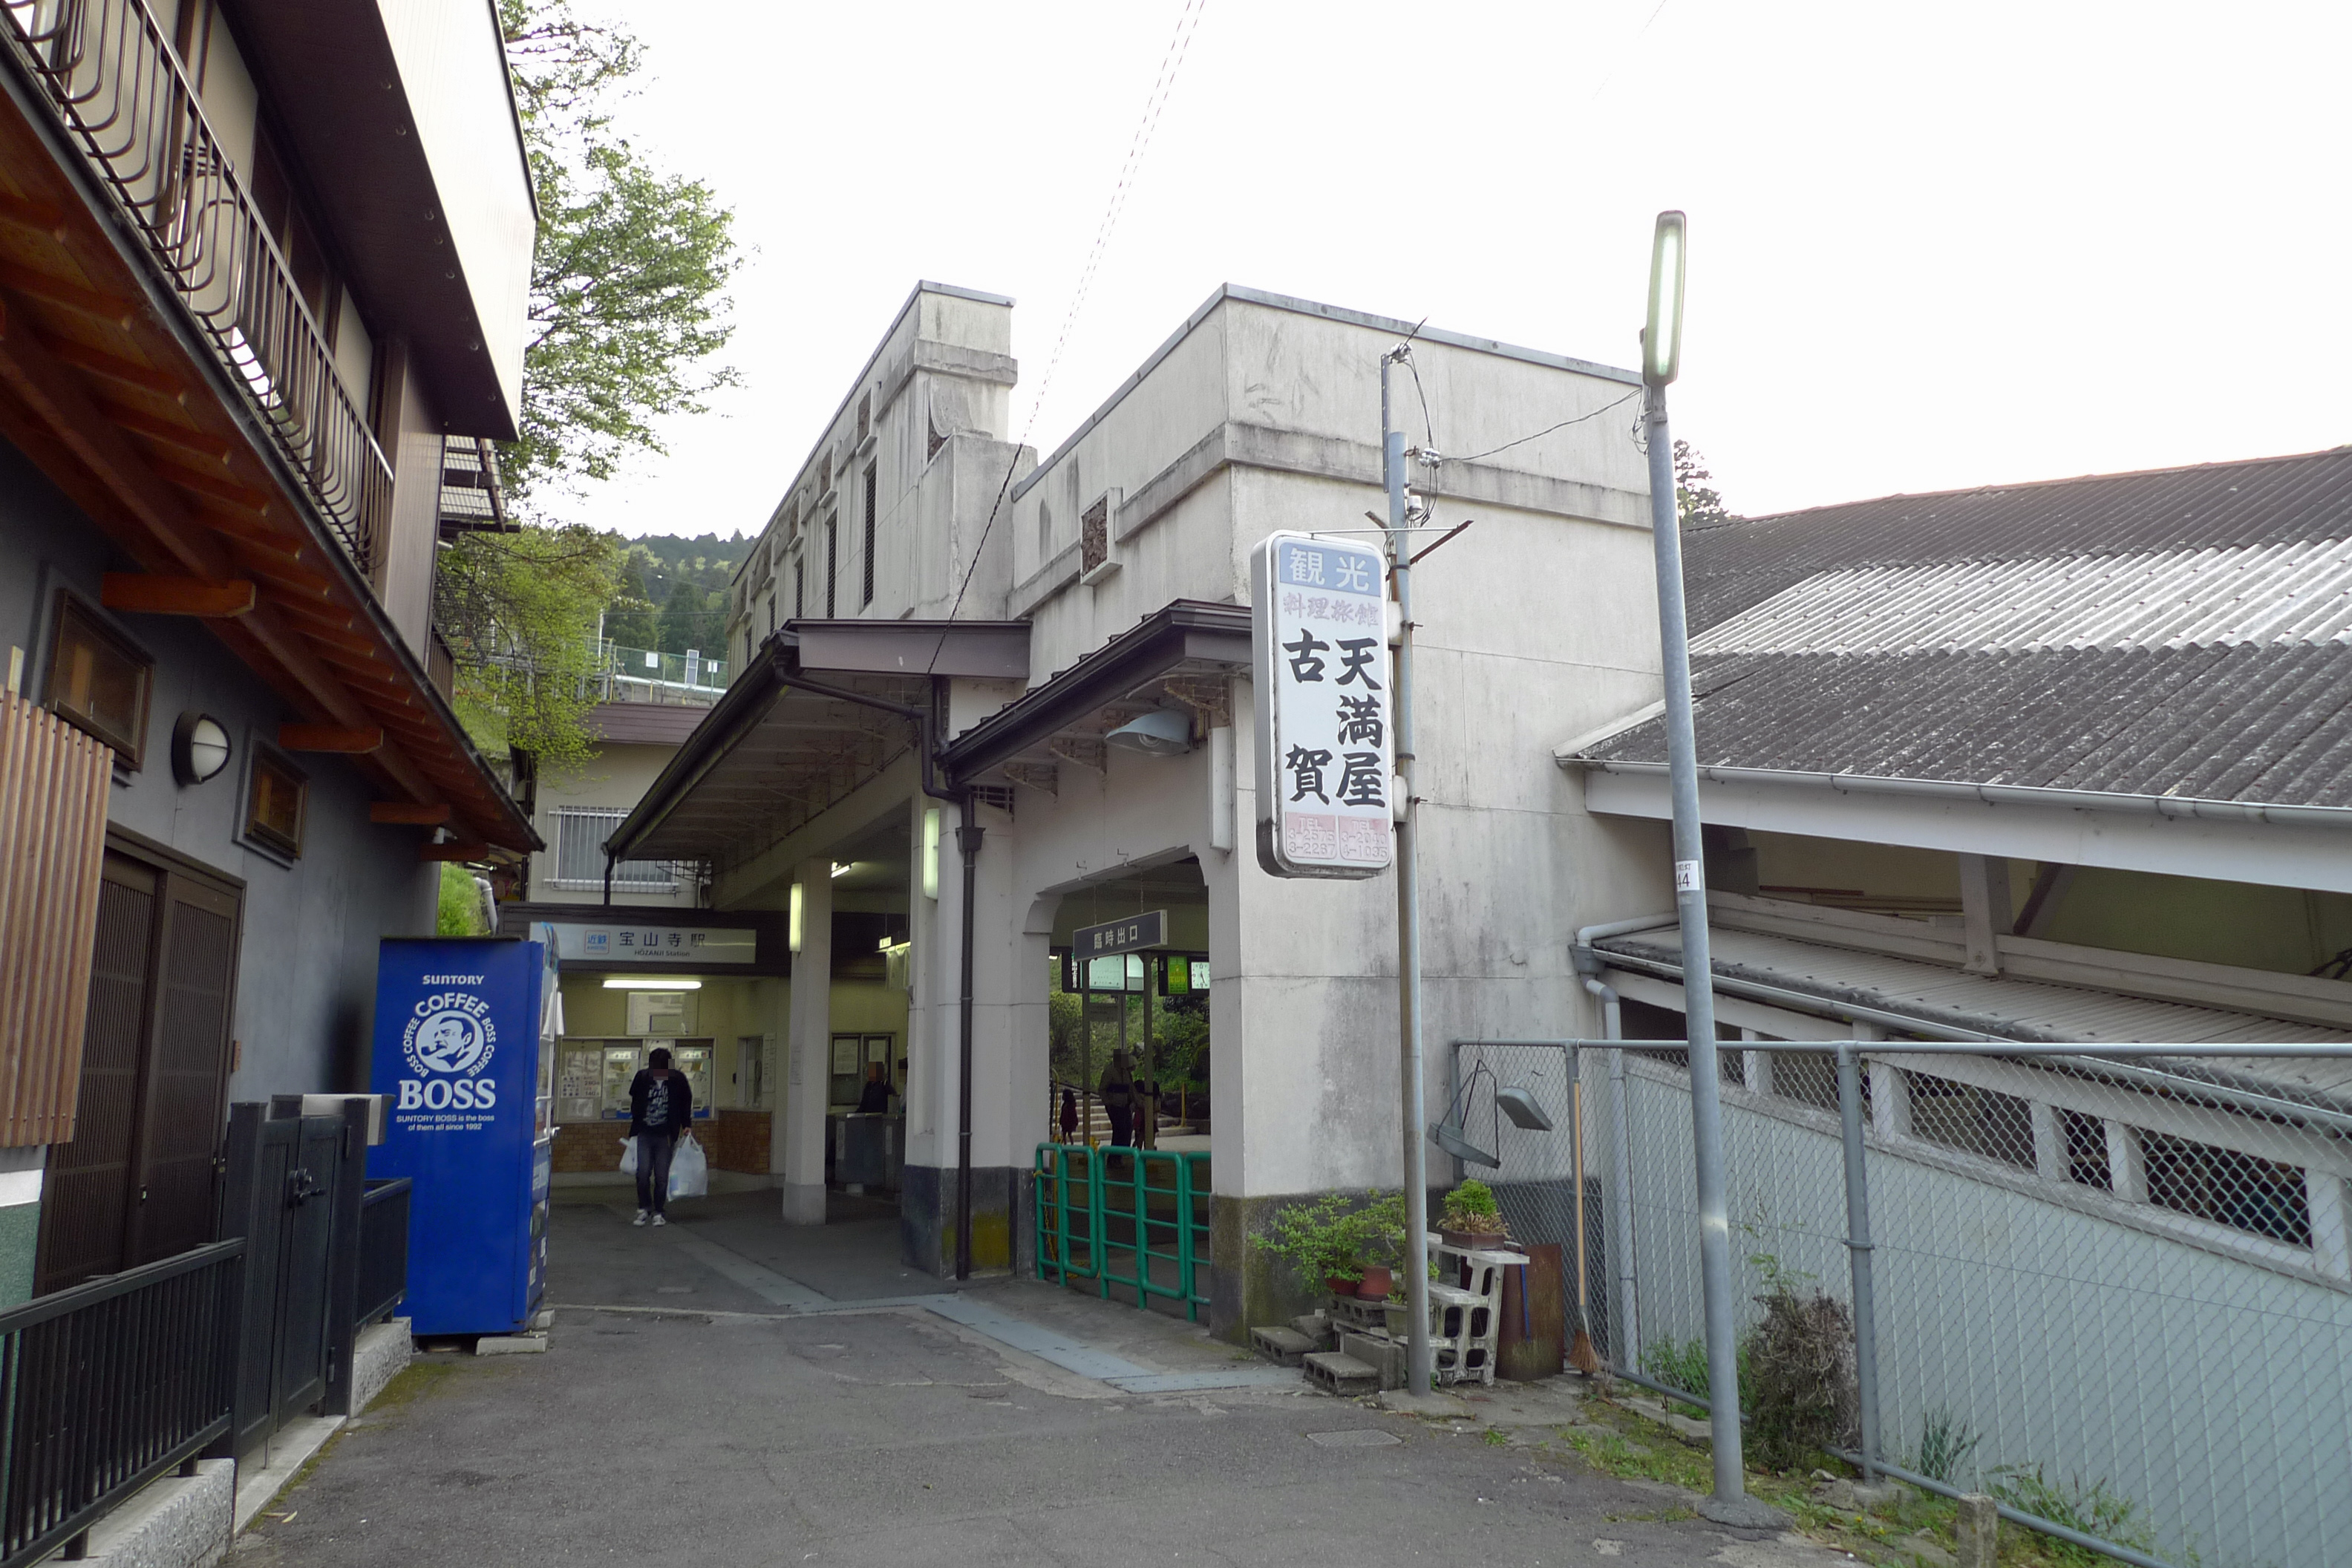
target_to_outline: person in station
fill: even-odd
[[[1062,1090],[1058,1120],[1062,1143],[1074,1143],[1076,1140],[1079,1119],[1076,1090],[1066,1085]]]
[[[882,1063],[868,1064],[866,1081],[862,1088],[856,1110],[859,1114],[886,1114],[894,1092]]]
[[[1135,1093],[1129,1053],[1123,1048],[1113,1051],[1100,1085],[1100,1098],[1111,1124],[1110,1144],[1115,1147],[1130,1147],[1133,1142]]]
[[[636,1141],[636,1183],[638,1207],[633,1226],[665,1226],[667,1187],[677,1139],[690,1125],[693,1098],[685,1076],[672,1068],[670,1051],[658,1047],[648,1054],[647,1067],[637,1073],[630,1085],[631,1117],[630,1136]]]

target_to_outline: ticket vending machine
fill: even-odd
[[[551,941],[497,939],[387,939],[381,944],[374,1027],[373,1089],[387,1098],[385,1143],[371,1152],[370,1173],[412,1179],[406,1310],[416,1335],[507,1333],[528,1328],[543,1294],[551,1146],[553,1041],[562,1027]]]

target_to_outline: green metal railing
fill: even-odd
[[[1091,1279],[1102,1299],[1131,1293],[1139,1309],[1156,1297],[1181,1304],[1193,1321],[1207,1302],[1211,1155],[1205,1151],[1175,1152],[1041,1142],[1036,1148],[1033,1177],[1037,1278],[1062,1285]]]

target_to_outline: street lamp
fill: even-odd
[[[1654,232],[1643,342],[1643,375],[1646,386],[1662,388],[1677,379],[1681,349],[1686,244],[1686,217],[1680,210],[1660,213]]]
[[[1673,878],[1681,931],[1706,1361],[1711,1412],[1714,1491],[1697,1505],[1699,1514],[1717,1522],[1748,1528],[1772,1528],[1786,1524],[1780,1511],[1745,1494],[1732,1281],[1723,1161],[1717,1054],[1696,759],[1686,620],[1675,485],[1664,389],[1679,374],[1687,221],[1680,210],[1660,213],[1654,232],[1643,352],[1643,402],[1672,800]]]

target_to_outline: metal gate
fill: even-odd
[[[364,1166],[365,1116],[268,1116],[261,1103],[232,1106],[221,1235],[246,1237],[245,1303],[236,1402],[235,1448],[240,1457],[269,1439],[294,1413],[329,1402],[332,1385],[347,1377],[348,1312],[334,1311],[339,1213],[350,1210],[350,1247],[356,1247]]]

